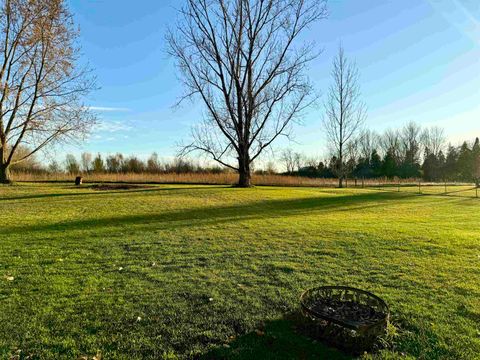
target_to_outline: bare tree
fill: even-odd
[[[366,130],[361,131],[357,139],[358,143],[358,148],[359,156],[365,159],[370,159],[372,154],[377,148],[379,144],[379,137],[377,133],[371,130],[366,129]]]
[[[280,159],[284,165],[288,174],[292,174],[295,170],[297,168],[298,162],[299,154],[294,152],[292,149],[288,148],[284,150],[283,150],[281,155],[281,159]]]
[[[20,162],[14,164],[16,165],[12,165],[12,171],[19,172],[17,171],[22,171],[26,172],[33,171],[36,169],[40,169],[42,166],[35,155],[35,154]],[[24,157],[24,156],[32,151],[29,148],[21,145],[17,149],[13,158],[14,163],[16,159]]]
[[[118,173],[122,171],[122,167],[124,162],[124,158],[122,154],[118,153],[117,154],[108,156],[106,159],[106,167],[108,172],[113,173]]]
[[[345,147],[344,156],[345,170],[344,168],[345,176],[347,177],[352,174],[358,162],[360,155],[360,138],[361,137],[357,136],[347,143]]]
[[[82,99],[94,86],[92,79],[88,76],[89,72],[76,66],[79,50],[76,44],[77,35],[72,18],[63,0],[0,0],[0,182],[10,182],[9,166],[22,162],[48,145],[56,141],[71,139],[86,132],[95,119],[94,115],[82,104]],[[27,146],[31,151],[20,157],[14,155],[22,145]]]
[[[67,172],[73,175],[75,175],[79,173],[80,171],[80,165],[74,155],[70,154],[67,154],[66,156],[65,163],[65,167]]]
[[[311,156],[307,157],[303,157],[302,161],[304,164],[304,166],[315,169],[317,169],[320,163],[321,162],[317,156]],[[300,167],[301,167],[300,165],[299,169],[300,171]]]
[[[387,129],[381,136],[379,142],[382,152],[383,157],[388,153],[393,155],[398,162],[401,157],[401,137],[398,130]]]
[[[437,126],[432,126],[434,127],[424,129],[421,136],[421,140],[427,156],[429,152],[437,157],[440,153],[440,152],[444,150],[446,142],[445,134],[443,129]]]
[[[353,141],[355,137],[360,130],[366,118],[366,107],[364,103],[360,98],[359,77],[358,70],[354,62],[350,62],[346,57],[343,48],[340,44],[338,53],[333,62],[333,67],[331,73],[333,81],[329,89],[328,97],[325,103],[326,116],[324,119],[324,125],[330,144],[334,150],[337,161],[336,172],[339,179],[339,187],[343,188],[343,182],[347,170],[345,164],[345,150],[349,142]]]
[[[157,174],[161,172],[162,170],[162,165],[159,158],[157,153],[155,151],[154,154],[153,152],[149,158],[148,158],[146,166],[149,173],[153,173]]]
[[[187,4],[180,12],[180,20],[176,29],[167,36],[171,55],[176,59],[187,92],[184,98],[199,97],[205,106],[206,112],[202,123],[192,131],[193,142],[182,150],[182,154],[198,150],[205,152],[222,165],[239,172],[239,186],[246,187],[251,185],[250,166],[254,160],[281,135],[288,135],[293,122],[298,121],[305,110],[312,102],[312,88],[304,73],[307,65],[317,54],[313,52],[312,45],[295,46],[300,35],[310,24],[326,16],[326,0],[186,0]]]
[[[81,163],[83,172],[88,173],[90,172],[93,158],[92,154],[88,152],[85,152],[81,154]]]
[[[63,171],[61,165],[54,159],[52,159],[48,165],[48,168],[47,168],[50,173],[55,174],[61,173]]]

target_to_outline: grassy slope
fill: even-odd
[[[39,358],[75,358],[86,355],[90,358],[100,350],[104,358],[193,357],[202,354],[206,357],[256,358],[343,358],[340,354],[295,334],[288,321],[288,314],[297,309],[299,295],[303,289],[324,284],[345,284],[372,290],[390,303],[394,323],[400,328],[394,351],[425,359],[443,358],[474,359],[480,352],[480,199],[444,197],[371,191],[298,188],[271,188],[239,189],[223,187],[163,186],[141,190],[100,192],[63,185],[26,185],[0,188],[0,358],[21,353]],[[256,335],[257,328],[265,329],[265,336]],[[382,356],[395,355],[386,351]]]

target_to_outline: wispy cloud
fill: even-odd
[[[90,106],[89,109],[93,111],[104,112],[127,112],[131,111],[131,109],[123,107],[112,107],[94,106]]]
[[[103,121],[99,123],[96,126],[95,130],[98,131],[112,133],[126,131],[132,130],[134,128],[133,127],[123,122],[117,121]]]

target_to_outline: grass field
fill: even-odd
[[[390,306],[396,331],[391,333],[388,347],[376,355],[381,358],[480,359],[480,200],[469,196],[420,196],[411,191],[391,192],[372,190],[261,187],[242,189],[219,186],[165,185],[129,190],[98,191],[88,187],[76,188],[67,184],[22,184],[0,187],[0,358],[61,359],[93,358],[114,359],[174,358],[297,359],[342,359],[350,357],[298,334],[292,326],[292,317],[298,310],[298,299],[303,289],[326,284],[343,284],[367,289],[384,298]]]

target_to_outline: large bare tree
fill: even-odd
[[[436,126],[432,126],[432,127],[424,129],[421,135],[421,140],[423,147],[425,151],[425,155],[432,154],[438,157],[440,153],[444,150],[446,142],[445,131],[440,127]]]
[[[193,142],[183,149],[184,153],[201,150],[223,165],[239,172],[239,186],[246,187],[251,185],[250,167],[252,162],[281,135],[288,135],[291,124],[299,119],[303,112],[312,102],[312,88],[305,74],[306,65],[317,55],[310,44],[297,45],[298,38],[309,25],[326,16],[326,0],[186,0],[185,6],[181,9],[179,22],[175,30],[170,32],[167,38],[171,55],[175,58],[187,91],[183,99],[195,97],[201,99],[206,111],[202,122],[193,129]]]
[[[358,70],[354,62],[349,61],[345,55],[343,47],[340,44],[338,53],[334,59],[331,73],[332,79],[332,83],[329,89],[327,100],[324,105],[326,114],[324,118],[324,125],[328,139],[334,151],[337,161],[336,170],[339,181],[339,187],[343,188],[343,182],[348,170],[345,164],[345,153],[349,143],[353,141],[360,130],[366,118],[366,107],[360,96],[359,77]]]
[[[77,66],[79,51],[76,41],[78,33],[74,26],[71,16],[63,0],[0,0],[0,182],[10,182],[10,166],[23,161],[54,142],[73,138],[86,132],[95,120],[94,115],[82,104],[82,100],[93,87],[94,83],[87,70]],[[25,146],[31,151],[16,157],[17,150]]]

